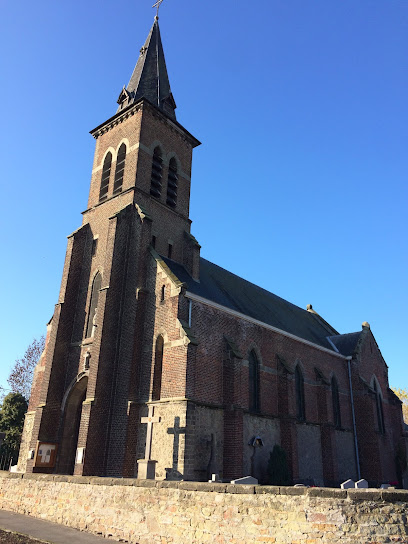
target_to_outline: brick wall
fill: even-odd
[[[279,544],[322,544],[336,542],[352,544],[408,542],[408,528],[406,515],[408,504],[408,491],[358,490],[343,491],[338,489],[244,486],[187,482],[161,482],[119,479],[40,475],[34,474],[24,475],[0,473],[0,508],[45,519],[124,542],[135,544],[201,544],[207,542],[222,544],[274,543]]]

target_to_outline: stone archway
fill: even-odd
[[[87,386],[89,377],[85,375],[74,384],[66,399],[63,420],[63,427],[62,436],[59,449],[58,464],[57,472],[61,474],[73,474],[75,464],[75,460],[82,410],[82,404],[86,397]]]

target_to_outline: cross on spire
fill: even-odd
[[[151,7],[155,8],[156,6],[157,10],[156,17],[158,18],[159,13],[159,9],[163,0],[159,0]]]

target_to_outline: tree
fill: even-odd
[[[24,355],[21,359],[17,359],[7,380],[12,392],[21,394],[28,400],[30,396],[31,387],[34,369],[41,355],[44,348],[45,342],[44,336],[41,336],[39,340],[35,339],[33,341],[28,347]]]
[[[392,389],[395,394],[399,397],[403,404],[402,403],[402,408],[404,420],[407,425],[408,423],[408,389],[406,388],[395,388],[393,387]]]
[[[6,456],[16,462],[17,460],[20,443],[24,422],[24,417],[27,410],[28,404],[24,396],[19,393],[10,393],[5,397],[0,410],[0,432],[5,432],[5,437],[2,445],[0,449],[0,453],[2,457]]]

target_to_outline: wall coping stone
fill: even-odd
[[[317,488],[313,487],[307,489],[307,495],[311,497],[326,498],[347,499],[347,490],[345,490],[334,488]]]
[[[5,471],[0,471],[0,473],[1,477],[6,478],[22,479],[23,478],[23,474],[21,473],[13,473]]]
[[[381,490],[381,496],[382,500],[389,502],[407,502],[408,504],[408,490],[402,489],[398,490]]]
[[[283,495],[295,495],[297,496],[306,494],[308,489],[307,487],[294,487],[286,486],[280,488],[280,494]]]
[[[192,491],[211,492],[218,492],[225,493],[228,484],[217,484],[210,482],[200,482],[184,481],[180,481],[178,487],[179,489],[184,490]]]
[[[91,477],[89,484],[94,485],[113,486],[116,479],[117,478],[107,477],[106,478],[100,477]]]
[[[275,494],[279,495],[280,493],[280,488],[279,486],[259,485],[255,487],[255,494]]]
[[[0,471],[0,478],[6,478],[68,483],[69,484],[112,486],[128,486],[159,489],[163,488],[190,491],[217,493],[242,494],[268,494],[297,496],[304,495],[316,498],[327,498],[348,499],[352,501],[398,502],[408,503],[408,490],[389,489],[351,489],[343,490],[335,488],[317,488],[277,486],[240,485],[212,482],[176,481],[164,480],[160,481],[123,478],[59,475],[38,473],[14,473],[6,471]]]
[[[365,488],[367,489],[348,489],[348,497],[352,500],[366,500],[377,501],[381,500],[381,491],[376,489]]]
[[[225,493],[236,494],[255,494],[255,486],[253,485],[239,484],[227,484]]]
[[[178,481],[166,480],[159,480],[157,481],[156,482],[156,486],[158,489],[163,488],[168,488],[177,489],[178,487],[179,482]]]

